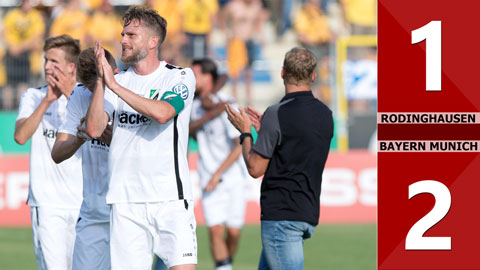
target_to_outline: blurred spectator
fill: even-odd
[[[272,13],[271,20],[274,26],[275,33],[278,39],[281,40],[286,31],[291,28],[292,24],[291,15],[292,9],[295,5],[295,2],[304,2],[305,0],[298,1],[292,0],[261,0],[263,7]]]
[[[6,14],[3,22],[4,26],[3,36],[7,46],[5,61],[7,77],[7,85],[3,90],[3,105],[4,109],[13,109],[18,102],[21,95],[20,89],[25,89],[30,79],[31,69],[30,54],[36,50],[41,50],[43,42],[43,37],[45,30],[45,25],[40,12],[34,9],[30,0],[23,0],[19,8],[13,9]]]
[[[166,60],[170,63],[177,65],[184,65],[183,55],[181,51],[182,47],[185,42],[185,38],[182,29],[182,19],[181,8],[180,4],[178,0],[147,0],[146,4],[150,7],[158,12],[160,16],[161,16],[167,20],[167,34],[166,38],[161,47],[160,56],[162,60]]]
[[[6,75],[4,59],[6,52],[6,46],[4,40],[5,39],[0,39],[0,89],[6,84]],[[0,20],[0,36],[3,36],[4,27],[3,26],[3,22],[4,21]],[[1,110],[3,104],[2,99],[2,90],[0,90],[0,108]],[[4,13],[2,9],[0,9],[0,18],[3,18]]]
[[[343,10],[344,14],[345,23],[349,25],[350,29],[352,35],[376,35],[376,0],[341,0]]]
[[[316,80],[312,86],[312,90],[315,96],[328,104],[330,100],[330,93],[328,83],[329,76],[328,67],[329,48],[330,44],[333,40],[333,36],[328,26],[327,17],[321,7],[321,0],[307,0],[296,15],[294,24],[299,43],[304,47],[313,52],[317,58],[318,76]]]
[[[53,37],[65,34],[69,35],[73,38],[79,40],[82,48],[85,48],[85,41],[87,30],[88,19],[88,14],[81,8],[82,0],[67,0],[68,2],[64,9],[60,13],[54,20],[51,26],[49,37]],[[100,28],[107,29],[102,26],[96,26]]]
[[[93,11],[97,9],[98,8],[100,8],[103,3],[103,0],[84,0],[85,4],[86,4],[87,8],[89,11]]]
[[[221,10],[229,1],[230,0],[218,0],[218,3]]]
[[[245,69],[246,100],[247,106],[251,104],[252,65],[254,60],[255,46],[256,46],[255,39],[259,37],[266,14],[263,10],[262,3],[258,0],[231,0],[226,6],[224,12],[224,24],[226,27],[226,34],[228,41],[227,56],[229,70],[232,81],[232,92],[235,99],[238,100],[237,87],[238,79],[241,72]]]
[[[89,20],[87,25],[86,46],[89,47],[94,46],[96,40],[99,40],[104,48],[112,53],[112,55],[116,58],[120,57],[120,44],[122,28],[122,25],[119,17],[115,14],[113,6],[110,4],[110,0],[102,0],[101,5],[92,15]],[[107,29],[109,31],[104,31]]]
[[[4,58],[6,51],[5,47],[1,42],[0,44],[0,88],[3,87],[6,83],[6,73],[5,69]],[[0,109],[2,105],[2,103],[1,102],[0,105]],[[1,94],[0,96],[1,97]],[[1,101],[1,98],[0,99]]]
[[[281,1],[282,13],[282,18],[280,22],[278,34],[280,37],[292,26],[291,17],[291,13],[293,5],[294,0],[283,0]]]
[[[203,58],[207,56],[209,50],[208,45],[209,34],[216,20],[216,14],[218,11],[218,0],[183,0],[181,3],[181,10],[183,18],[182,21],[182,27],[187,37],[187,42],[185,48],[185,53],[186,61],[189,62],[193,59]]]

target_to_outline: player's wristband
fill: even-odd
[[[177,115],[183,110],[184,106],[184,102],[182,98],[177,94],[173,92],[169,91],[166,91],[162,96],[160,100],[169,103],[175,110],[175,115]]]
[[[243,144],[243,142],[246,137],[250,137],[252,140],[253,142],[253,138],[251,133],[242,133],[240,136],[240,144]]]

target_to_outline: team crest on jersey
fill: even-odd
[[[150,95],[149,97],[154,100],[158,100],[159,96],[159,91],[158,93],[157,89],[151,89],[150,91]]]
[[[156,89],[151,89],[150,92],[150,96],[148,97],[152,98],[153,94],[155,93]]]
[[[173,92],[177,94],[185,100],[188,98],[188,87],[186,85],[182,83],[177,83],[172,89]]]

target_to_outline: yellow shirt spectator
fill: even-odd
[[[155,0],[152,8],[158,12],[162,17],[166,19],[167,23],[167,35],[173,34],[174,35],[178,34],[181,30],[182,25],[181,24],[181,13],[180,6],[177,0]]]
[[[341,0],[344,6],[345,12],[345,17],[350,23],[355,24],[362,26],[376,26],[376,0]]]
[[[50,31],[50,36],[57,36],[65,34],[69,35],[75,39],[79,39],[83,49],[85,47],[83,43],[84,42],[87,29],[88,17],[87,13],[80,9],[76,10],[64,10],[53,22]],[[103,29],[108,29],[101,26],[99,26]]]
[[[119,17],[117,17],[115,13],[112,12],[107,14],[100,11],[96,11],[91,17],[88,23],[87,31],[88,37],[88,42],[87,46],[93,46],[96,40],[100,40],[104,48],[111,52],[114,57],[118,57],[119,53],[118,49],[121,39],[122,25]]]
[[[20,8],[16,8],[7,13],[4,18],[4,34],[6,43],[8,48],[14,48],[18,49],[28,43],[36,42],[40,46],[28,45],[30,48],[30,71],[34,74],[40,73],[41,69],[41,48],[43,41],[43,36],[45,32],[45,24],[41,14],[37,9],[32,9],[25,14]]]
[[[211,31],[212,27],[212,20],[213,16],[217,13],[218,9],[218,5],[217,0],[183,0],[181,5],[181,9],[183,17],[183,30],[188,33],[202,35],[207,34]]]
[[[0,87],[4,86],[6,82],[6,74],[5,65],[3,59],[3,58],[5,54],[5,50],[1,44],[0,45]]]
[[[324,43],[328,41],[331,37],[329,28],[328,27],[327,18],[319,7],[309,3],[306,3],[296,16],[294,24],[298,35],[300,35],[308,39],[309,43]]]
[[[13,9],[5,15],[4,22],[4,26],[5,40],[9,47],[13,46],[17,46],[26,41],[37,38],[43,35],[45,30],[45,25],[41,14],[38,10],[32,9],[28,13],[24,13],[19,9]]]
[[[89,11],[91,11],[95,10],[101,6],[102,2],[102,0],[87,0],[85,1],[87,6],[87,7]]]

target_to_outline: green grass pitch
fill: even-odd
[[[304,270],[371,270],[376,269],[376,225],[321,225],[316,228],[314,236],[305,242],[304,249],[305,263]],[[31,228],[0,228],[0,270],[24,270],[37,269],[33,251]],[[260,226],[245,226],[242,235],[238,252],[234,262],[234,270],[251,270],[256,269],[261,248],[260,231]],[[198,270],[214,270],[213,264],[210,253],[206,227],[200,225],[197,230],[198,244]]]

